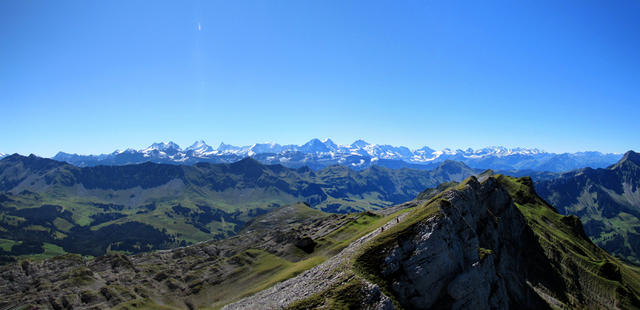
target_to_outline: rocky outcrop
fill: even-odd
[[[543,309],[549,307],[527,282],[536,265],[530,264],[532,250],[536,245],[533,233],[522,215],[514,205],[507,191],[501,188],[494,178],[481,183],[472,177],[462,189],[445,192],[438,204],[440,210],[431,217],[410,227],[410,233],[404,235],[383,252],[378,271],[402,306],[411,309],[449,308],[454,309],[507,309],[512,305],[530,309]],[[363,255],[381,255],[378,253],[368,252]]]
[[[563,216],[536,194],[530,178],[516,179],[504,176],[491,176],[490,172],[479,180],[474,177],[435,196],[426,204],[415,209],[407,218],[407,223],[380,235],[365,246],[355,261],[355,268],[363,277],[380,286],[385,294],[395,301],[395,305],[407,309],[547,309],[552,308],[575,309],[636,309],[640,307],[638,273],[593,244],[586,236],[579,221],[573,216]]]

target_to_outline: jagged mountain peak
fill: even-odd
[[[170,142],[158,142],[154,143],[145,149],[143,150],[151,150],[166,151],[170,151],[172,150],[177,151],[181,151],[181,149],[179,145],[172,141],[168,141]]]
[[[640,165],[640,153],[637,153],[631,150],[627,152],[626,152],[620,162],[629,161],[630,161],[638,165]]]
[[[338,150],[339,146],[335,143],[329,138],[325,138],[327,139],[322,140],[322,143],[329,149],[333,151]]]
[[[75,153],[68,153],[60,151],[58,152],[52,157],[53,159],[58,158],[64,156],[76,156],[79,154]]]
[[[232,145],[228,144],[223,143],[225,142],[221,142],[218,147],[217,150],[222,151],[223,151],[229,148],[230,147],[232,147]]]
[[[209,147],[204,140],[197,140],[190,146],[185,149],[187,150],[191,150],[200,148],[204,146],[207,147]]]
[[[138,151],[132,148],[127,148],[123,150],[121,149],[116,150],[111,154],[114,155],[124,154],[126,153],[133,154],[137,152]]]
[[[485,169],[490,168],[498,170],[524,170],[562,172],[585,167],[602,168],[609,167],[621,158],[622,154],[604,154],[597,152],[586,152],[557,154],[540,151],[535,149],[496,147],[489,147],[481,149],[451,149],[447,148],[437,151],[426,146],[418,149],[411,149],[407,147],[388,144],[372,144],[360,139],[349,145],[336,144],[329,138],[322,140],[315,138],[302,145],[282,145],[272,142],[255,144],[248,146],[235,146],[221,142],[217,149],[210,147],[201,139],[183,151],[178,145],[172,142],[156,143],[145,149],[138,151],[127,151],[125,156],[120,152],[97,155],[79,155],[61,154],[53,159],[63,160],[78,166],[119,165],[151,161],[159,163],[192,164],[205,161],[215,163],[230,163],[251,156],[266,164],[281,164],[288,167],[296,168],[308,164],[313,170],[336,164],[346,165],[358,169],[365,169],[377,162],[395,167],[416,167],[420,169],[429,169],[446,160],[461,161],[472,168]],[[392,160],[386,162],[378,160]]]
[[[435,151],[435,150],[429,147],[425,146],[416,150],[417,153],[422,153],[430,155],[434,153]]]
[[[361,139],[359,139],[357,140],[350,145],[353,147],[360,148],[364,148],[369,145],[371,144]]]
[[[640,167],[640,154],[632,150],[628,150],[619,161],[612,165],[607,168],[610,170],[624,170],[628,168],[629,167]]]
[[[256,143],[246,149],[248,149],[248,151],[247,155],[252,156],[256,154],[268,154],[266,153],[272,154],[279,153],[284,150],[282,146],[280,144],[273,142],[266,142],[262,143]],[[244,148],[239,148],[242,149]]]
[[[328,138],[323,139],[321,142],[325,144],[335,145],[335,144],[331,139],[327,137]]]
[[[200,156],[204,155],[209,152],[213,152],[214,151],[212,147],[206,144],[207,143],[203,140],[197,140],[199,141],[195,141],[192,145],[185,149],[185,151],[189,152],[189,151],[193,152],[197,155]]]
[[[320,139],[316,138],[314,138],[310,140],[306,143],[304,145],[320,144],[324,144],[323,143]]]
[[[314,138],[309,141],[298,148],[299,151],[307,153],[325,153],[331,151],[332,149],[328,147],[326,143],[324,143],[318,139]]]

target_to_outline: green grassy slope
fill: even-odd
[[[640,264],[640,154],[630,151],[616,164],[606,169],[594,169],[588,168],[566,173],[555,179],[537,182],[536,188],[541,197],[553,204],[563,214],[572,214],[578,216],[584,224],[585,232],[594,242],[611,253],[634,264]]]
[[[591,242],[585,234],[580,220],[574,216],[564,216],[559,213],[536,194],[531,179],[526,177],[517,179],[500,175],[496,178],[509,192],[513,199],[515,204],[525,217],[529,225],[533,230],[539,243],[544,250],[547,257],[554,263],[553,267],[562,278],[566,286],[566,293],[570,298],[569,302],[578,305],[588,303],[593,296],[589,296],[584,293],[582,287],[588,286],[595,290],[599,291],[601,296],[605,296],[617,300],[617,306],[624,309],[640,309],[640,275],[632,268],[618,260]]]

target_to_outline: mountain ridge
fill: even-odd
[[[564,173],[556,178],[536,182],[536,189],[541,196],[558,208],[561,214],[576,214],[584,223],[586,233],[594,242],[608,251],[633,263],[640,264],[640,154],[629,150],[618,162],[606,168],[584,168]]]
[[[356,169],[363,169],[375,165],[404,166],[416,168],[432,169],[435,164],[447,160],[461,161],[473,168],[501,170],[525,170],[561,172],[589,166],[595,168],[606,167],[618,161],[622,154],[604,154],[599,152],[551,153],[537,149],[494,147],[489,147],[475,150],[470,148],[453,150],[446,148],[438,152],[426,146],[413,150],[403,146],[371,144],[363,140],[358,140],[349,145],[337,145],[330,139],[319,140],[315,138],[301,145],[282,145],[275,143],[258,143],[248,146],[235,146],[222,143],[215,149],[200,139],[184,150],[172,142],[155,143],[148,147],[138,150],[128,149],[124,151],[115,151],[109,154],[91,155],[82,155],[59,152],[53,158],[79,166],[110,165],[119,165],[144,162],[148,160],[159,163],[184,164],[193,164],[204,161],[216,163],[234,162],[248,156],[253,157],[266,164],[278,163],[295,168],[307,165],[314,169],[318,169],[335,164],[347,165]]]

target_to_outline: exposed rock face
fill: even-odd
[[[481,182],[473,177],[436,195],[428,202],[412,211],[406,218],[406,223],[393,228],[364,245],[360,254],[355,260],[355,270],[365,278],[381,287],[384,293],[395,301],[395,305],[407,309],[640,309],[638,273],[593,244],[586,236],[579,220],[574,216],[563,216],[536,194],[530,178],[512,178],[500,175],[494,177],[489,174],[481,177]]]
[[[533,234],[522,215],[513,204],[508,193],[498,185],[494,178],[481,184],[472,178],[464,190],[446,192],[440,206],[441,213],[415,226],[412,234],[401,240],[387,253],[380,271],[383,277],[390,282],[392,291],[404,307],[414,309],[448,308],[457,309],[505,309],[517,304],[520,308],[541,309],[549,307],[526,282],[527,276],[532,271],[529,265],[528,248],[535,244]]]

